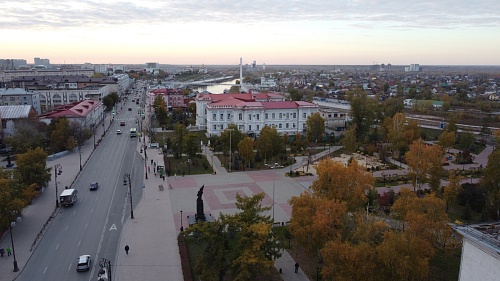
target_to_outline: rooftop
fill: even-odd
[[[495,252],[500,259],[500,222],[494,222],[490,223],[471,225],[463,225],[457,224],[453,226],[455,230],[466,238],[482,245]]]

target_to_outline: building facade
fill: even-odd
[[[38,93],[20,88],[4,88],[0,90],[0,106],[15,105],[31,105],[38,114],[42,113],[41,110],[40,97],[39,93]]]
[[[208,135],[220,135],[231,124],[235,124],[240,131],[249,135],[253,135],[257,136],[265,125],[275,127],[280,134],[288,133],[293,134],[305,131],[307,118],[314,113],[318,112],[318,106],[312,103],[300,101],[285,101],[283,96],[279,94],[227,94],[219,95],[208,94],[198,95],[195,100],[197,109],[196,124],[199,128],[206,128]]]
[[[462,237],[462,252],[459,276],[459,281],[472,281],[474,280],[489,281],[499,280],[500,274],[500,222],[476,225],[456,225],[452,228]]]

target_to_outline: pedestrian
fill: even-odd
[[[150,172],[150,166],[148,166],[148,172]]]
[[[128,256],[129,249],[130,249],[128,245],[126,245],[125,248],[126,253]]]
[[[5,253],[5,250],[2,248],[0,248],[0,256],[3,257]]]
[[[295,263],[295,273],[298,273],[299,265],[298,263]]]
[[[9,247],[7,247],[6,250],[8,256],[12,255],[11,254],[11,248]]]

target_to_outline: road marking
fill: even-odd
[[[43,272],[43,274],[45,274],[47,269],[49,268],[47,266]]]
[[[56,249],[57,250],[59,246],[59,244],[57,244]]]
[[[93,210],[92,208],[91,213],[93,213],[94,209]]]
[[[88,222],[85,226],[85,230],[87,228],[88,224]]]
[[[69,226],[70,225],[67,225],[65,230],[67,230]]]
[[[115,224],[112,224],[112,225],[109,230],[109,231],[113,230],[117,230],[117,228]]]
[[[68,268],[68,272],[71,268],[72,264],[70,262],[70,264]]]
[[[76,213],[76,209],[73,214],[75,215]]]
[[[99,197],[98,195],[96,198],[96,202],[99,198]]]
[[[81,243],[81,239],[78,244],[79,247]]]

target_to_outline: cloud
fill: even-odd
[[[172,23],[212,22],[232,24],[239,23],[260,23],[302,21],[314,22],[321,21],[350,23],[354,27],[369,27],[377,24],[392,29],[436,28],[453,29],[468,27],[500,27],[500,16],[496,13],[500,8],[500,0],[469,1],[433,0],[412,1],[406,0],[393,1],[385,0],[318,0],[314,1],[302,0],[243,0],[238,2],[230,0],[202,0],[136,1],[120,0],[98,1],[75,1],[57,2],[45,0],[0,0],[0,29],[55,29],[92,26],[146,25],[150,24],[167,26]]]

